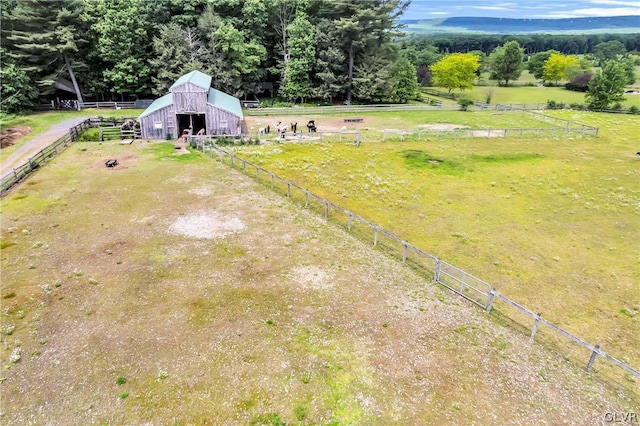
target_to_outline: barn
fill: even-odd
[[[240,101],[236,98],[211,87],[212,77],[198,71],[193,71],[179,78],[169,89],[169,93],[155,100],[138,118],[143,139],[155,139],[176,138],[186,129],[191,129],[193,134],[222,135],[240,135],[243,118],[243,114]]]

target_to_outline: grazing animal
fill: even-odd
[[[197,135],[201,135],[200,136],[205,134],[205,129],[203,128],[201,129],[197,132]]]
[[[297,130],[297,122],[293,123],[290,123],[291,129],[291,131],[295,134]]]
[[[640,152],[637,152],[636,155],[640,155]]]
[[[310,120],[307,124],[307,126],[309,133],[314,132],[318,131],[317,130],[314,120]]]
[[[285,138],[285,134],[287,130],[287,126],[280,126],[277,128],[280,135],[280,138],[284,139]]]
[[[258,134],[261,135],[266,133],[266,128],[264,127],[262,127],[258,129]]]
[[[346,131],[346,126],[343,126],[343,127],[339,129],[340,134],[341,133],[345,131]]]

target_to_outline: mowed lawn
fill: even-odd
[[[638,395],[622,387],[612,386],[520,333],[412,272],[402,264],[242,174],[197,153],[178,156],[172,144],[137,141],[132,145],[77,143],[22,182],[1,201],[2,332],[1,419],[5,425],[135,424],[294,425],[553,424],[596,424],[609,412],[630,412],[637,406]],[[443,195],[437,186],[470,175],[444,176],[418,168],[407,170],[403,158],[387,157],[398,147],[371,144],[360,149],[335,145],[306,146],[324,163],[316,165],[310,156],[283,157],[291,170],[308,163],[308,183],[343,205],[348,199],[372,208],[373,219],[387,226],[409,222],[419,231],[428,202],[457,216],[429,220],[429,227],[446,229],[436,250],[448,255],[456,248],[465,267],[483,266],[490,253],[484,251],[500,244],[508,232],[527,222],[525,213],[517,213],[512,225],[495,226],[497,241],[475,233],[473,223],[459,228],[481,210],[465,213],[457,197],[471,199],[468,192],[451,189]],[[476,177],[478,192],[500,191],[485,198],[519,201],[527,191],[507,189],[514,183],[496,178],[496,185]],[[430,185],[414,195],[391,196],[391,188],[403,187],[392,172],[402,170]],[[564,251],[558,261],[547,258],[556,253],[539,253],[540,261],[531,263],[558,269],[572,261]],[[516,281],[516,263],[500,259],[499,275]],[[353,167],[335,184],[340,172],[333,161],[349,161]],[[614,213],[598,200],[604,223]],[[525,237],[512,231],[512,247],[518,247]],[[120,160],[115,169],[103,166],[108,157]],[[530,185],[518,171],[519,189]],[[449,233],[448,228],[467,233],[466,239]],[[473,246],[479,255],[465,263]],[[599,141],[580,142],[582,151]],[[623,242],[615,242],[618,254],[626,250]],[[278,146],[285,154],[296,147]],[[495,167],[513,166],[509,160]],[[495,205],[498,212],[509,205]]]
[[[546,113],[601,128],[598,137],[541,138],[537,139],[491,138],[382,142],[366,139],[359,148],[347,143],[284,144],[237,148],[239,155],[300,185],[365,218],[434,255],[489,283],[499,291],[549,320],[637,368],[640,364],[638,329],[640,318],[640,160],[639,116],[563,111]],[[416,125],[416,112],[403,122],[403,113],[388,117],[387,122],[401,122],[405,129]],[[475,121],[476,113],[451,113],[451,122]],[[439,122],[428,112],[422,112],[422,123]],[[484,115],[485,126],[492,126],[491,115]],[[380,123],[381,117],[377,116],[363,123]]]

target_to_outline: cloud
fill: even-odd
[[[640,8],[638,1],[632,1],[612,0],[591,0],[586,3],[608,5],[626,6],[631,7]]]
[[[468,6],[465,8],[484,10],[496,10],[500,11],[509,10],[508,8],[500,6]]]
[[[450,14],[449,12],[441,11],[437,11],[433,12],[428,12],[429,14],[434,15],[446,15]]]
[[[626,16],[633,15],[640,15],[640,7],[630,7],[626,8],[590,8],[561,11],[552,11],[544,15],[539,15],[536,17],[545,18],[567,18],[590,17]]]

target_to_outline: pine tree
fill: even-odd
[[[78,100],[83,103],[83,97],[74,72],[74,59],[79,52],[81,46],[85,41],[81,36],[83,27],[80,17],[82,10],[82,3],[78,0],[20,0],[7,17],[7,24],[9,28],[5,33],[8,41],[9,56],[40,86],[43,92],[50,90],[53,84],[62,74],[66,70],[72,82]]]

